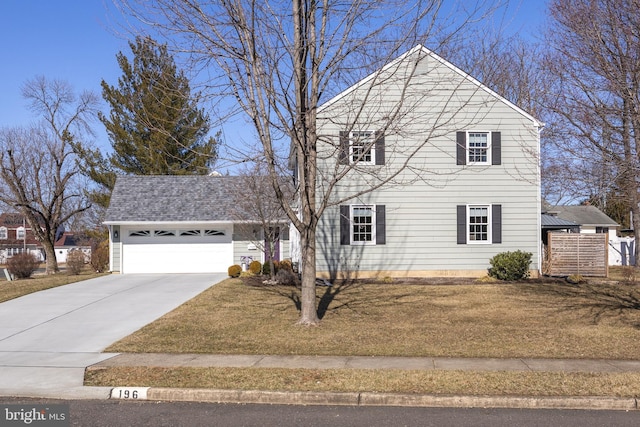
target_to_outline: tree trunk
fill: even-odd
[[[302,278],[301,285],[301,314],[299,324],[311,326],[319,323],[316,306],[316,267],[315,234],[315,229],[308,229],[301,233]]]
[[[54,245],[50,242],[44,241],[42,243],[45,252],[46,262],[46,274],[54,274],[59,272],[59,267],[56,258]]]

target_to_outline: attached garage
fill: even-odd
[[[191,273],[224,272],[233,262],[233,248],[231,227],[214,227],[179,229],[167,226],[153,228],[139,228],[122,229],[122,256],[121,273]]]
[[[246,182],[244,177],[218,176],[119,176],[116,181],[104,223],[109,227],[110,247],[110,271],[122,273],[212,273],[227,272],[230,266],[250,259],[264,262],[265,257],[260,240],[263,224],[251,211],[251,207],[255,207],[256,201],[245,194]],[[288,235],[282,234],[277,252],[283,257],[288,257]],[[268,226],[287,230],[289,221],[281,219]]]

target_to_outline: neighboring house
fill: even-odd
[[[334,206],[327,209],[320,219],[317,231],[317,269],[319,276],[330,277],[486,276],[490,258],[501,252],[521,250],[532,253],[531,272],[537,276],[540,266],[540,234],[541,224],[539,162],[539,133],[542,123],[450,63],[419,45],[377,72],[362,80],[327,102],[318,111],[318,132],[319,192],[335,177],[346,174],[337,184],[331,199]],[[410,166],[383,186],[366,192],[399,170],[406,161]]]
[[[627,265],[633,261],[633,239],[617,237],[620,225],[596,207],[592,205],[563,205],[553,206],[543,203],[542,208],[542,240],[545,246],[548,242],[548,232],[563,232],[589,234],[608,233],[608,265]]]
[[[68,254],[72,251],[81,251],[84,255],[86,260],[89,261],[91,256],[91,246],[88,239],[84,236],[69,232],[64,232],[54,244],[57,263],[66,263]]]
[[[555,217],[562,220],[569,221],[579,226],[577,232],[589,234],[594,233],[608,233],[612,236],[615,236],[620,226],[612,219],[596,207],[592,205],[561,205],[557,206],[547,206],[545,214]],[[573,231],[576,232],[575,228]]]
[[[40,262],[44,260],[44,254],[42,246],[35,237],[32,229],[22,215],[18,213],[2,213],[0,216],[0,264],[4,264],[14,255],[21,253],[28,252],[34,254]]]
[[[229,266],[253,260],[265,262],[262,228],[260,218],[255,217],[243,209],[249,204],[261,203],[254,196],[243,193],[243,177],[218,176],[118,176],[104,223],[108,226],[110,239],[110,268],[112,272],[129,273],[184,273],[227,272]],[[280,219],[282,227],[273,256],[275,260],[289,258],[288,221]],[[265,198],[274,197],[269,194],[263,194]]]

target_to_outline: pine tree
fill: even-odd
[[[105,208],[109,202],[109,196],[117,174],[144,175],[170,175],[207,174],[216,157],[217,140],[209,136],[210,124],[208,115],[198,107],[199,95],[191,93],[189,80],[176,65],[166,46],[158,44],[150,37],[137,37],[134,43],[129,43],[133,56],[132,62],[120,51],[116,57],[123,74],[118,80],[117,86],[110,85],[103,80],[101,84],[103,97],[110,107],[109,116],[99,113],[99,118],[106,128],[113,152],[105,158],[99,151],[76,148],[84,161],[83,170],[101,189],[91,194],[92,202]]]

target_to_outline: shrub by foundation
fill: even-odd
[[[249,266],[249,271],[253,273],[255,275],[257,275],[262,273],[262,263],[259,261],[255,260],[251,262]]]
[[[529,277],[529,268],[531,261],[532,253],[522,251],[518,250],[513,252],[505,252],[495,255],[490,261],[491,267],[488,272],[490,276],[505,281],[511,281],[524,279]]]
[[[231,266],[228,269],[228,275],[233,278],[235,278],[240,277],[240,276],[242,272],[242,267],[239,265],[236,264]]]

